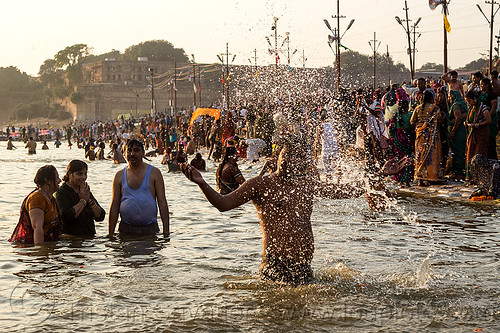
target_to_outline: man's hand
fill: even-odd
[[[197,184],[200,185],[204,183],[204,180],[201,174],[197,169],[190,165],[186,163],[182,164],[179,164],[179,167],[183,173],[188,179]]]

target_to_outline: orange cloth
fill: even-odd
[[[193,114],[191,118],[190,124],[192,125],[194,121],[195,120],[200,116],[204,115],[208,115],[215,118],[215,120],[218,120],[220,117],[220,112],[222,112],[218,109],[204,108],[197,108]]]

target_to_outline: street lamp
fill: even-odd
[[[408,43],[408,52],[410,64],[410,68],[411,82],[413,82],[414,76],[413,66],[412,55],[411,39],[410,34],[409,23],[408,19],[404,20],[406,21],[407,28],[403,25],[403,21],[398,17],[400,16],[395,16],[396,21],[402,26],[404,30],[407,35]]]
[[[343,34],[340,37],[340,33],[339,29],[335,28],[333,30],[327,19],[324,19],[324,22],[328,29],[332,32],[333,36],[329,36],[328,44],[331,49],[331,43],[336,42],[336,53],[337,75],[337,92],[341,91],[340,90],[340,49],[341,41],[346,32],[351,28],[355,20],[356,19],[351,20]],[[337,20],[339,20],[341,16],[337,15]]]

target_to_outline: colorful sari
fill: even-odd
[[[390,159],[395,158],[398,162],[405,157],[410,157],[414,155],[414,133],[413,128],[410,123],[412,113],[408,112],[408,100],[399,100],[398,105],[398,110],[393,115],[389,122],[390,149],[389,154]],[[413,164],[404,168],[399,172],[393,176],[393,179],[399,182],[399,183],[408,185],[413,179],[414,175],[414,171]],[[406,113],[401,113],[406,110]]]
[[[467,135],[466,164],[466,179],[470,179],[470,164],[473,157],[477,154],[487,156],[488,152],[490,135],[490,126],[481,126],[477,128],[471,127],[467,129],[468,134]],[[476,105],[470,108],[467,118],[467,122],[471,124],[481,123],[485,120],[484,116],[484,112],[487,111],[487,107],[481,103],[478,105]]]
[[[433,104],[426,103],[417,107],[412,117],[412,123],[416,123],[415,158],[415,164],[414,162],[415,171],[414,180],[437,181],[442,179],[441,156],[441,143],[438,124],[438,117],[440,113],[440,109]]]

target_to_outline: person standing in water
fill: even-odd
[[[197,169],[187,164],[181,165],[181,169],[186,177],[198,185],[210,203],[220,211],[224,212],[240,206],[249,201],[256,207],[263,233],[262,238],[263,243],[262,262],[260,268],[260,275],[263,280],[268,280],[296,285],[311,283],[314,279],[313,271],[311,267],[314,251],[314,238],[310,219],[313,207],[314,196],[319,196],[338,199],[359,196],[366,192],[361,188],[355,188],[349,185],[329,185],[321,183],[313,166],[307,156],[307,150],[302,140],[294,136],[285,142],[277,161],[277,171],[270,174],[261,174],[244,182],[238,189],[226,195],[220,194],[207,184]]]
[[[145,150],[142,142],[132,139],[127,144],[127,154],[128,166],[116,173],[113,182],[112,200],[109,215],[109,223],[108,230],[110,235],[114,234],[119,214],[121,218],[119,229],[120,233],[135,235],[151,235],[156,234],[159,230],[157,219],[157,208],[159,208],[163,226],[163,234],[169,236],[169,211],[165,193],[165,187],[162,175],[159,169],[148,164],[143,161]]]
[[[27,143],[26,144],[25,148],[28,148],[28,153],[31,154],[36,154],[36,145],[37,147],[36,141],[32,138],[34,137],[30,137]]]

